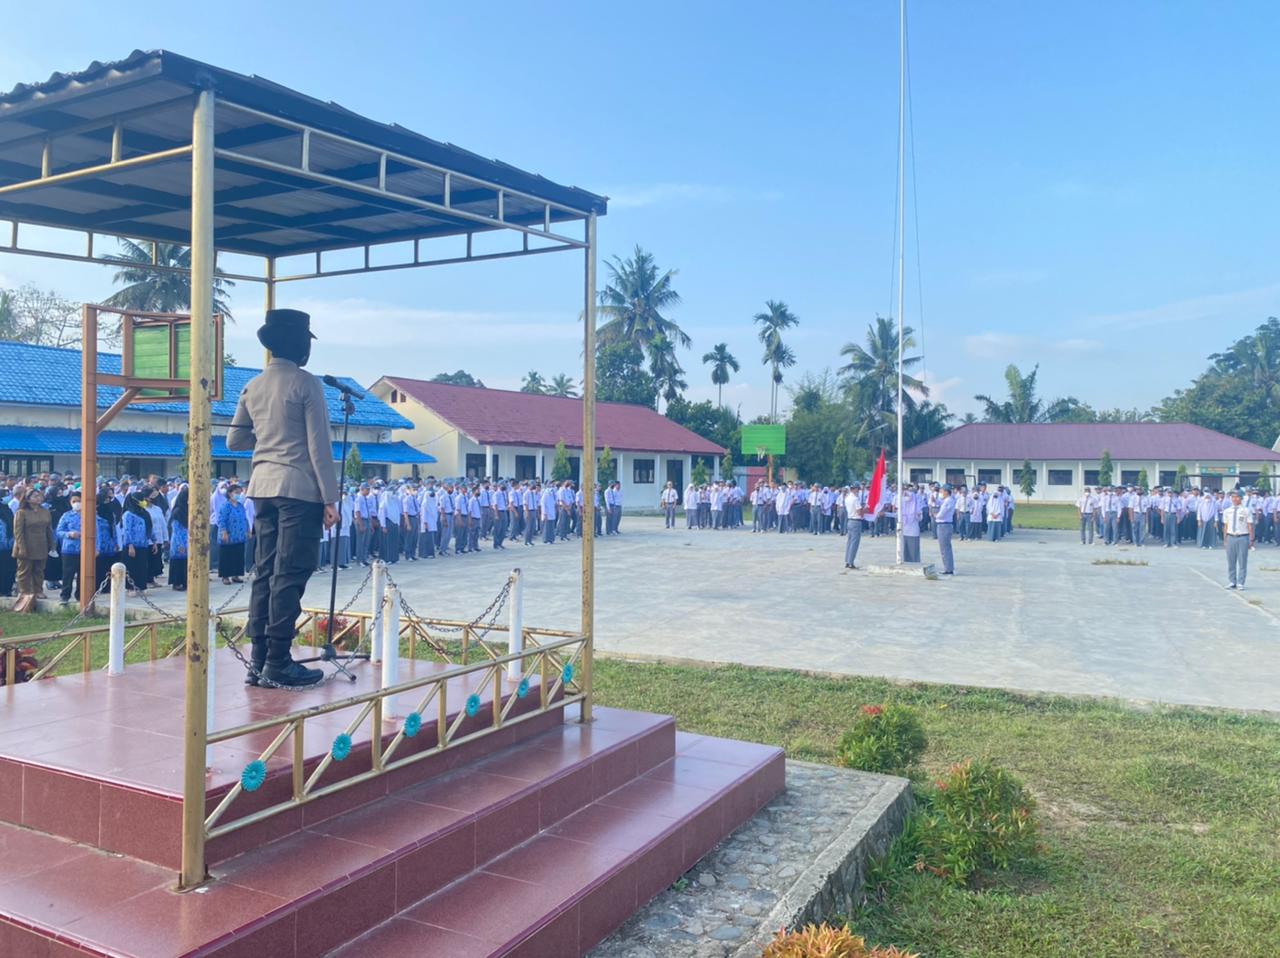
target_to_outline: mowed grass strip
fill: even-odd
[[[858,932],[881,944],[896,944],[932,958],[1047,958],[1226,955],[1271,958],[1280,953],[1280,721],[1190,709],[1136,709],[1114,702],[921,684],[900,685],[873,678],[831,678],[760,669],[643,664],[597,659],[595,685],[600,704],[674,714],[685,730],[783,745],[792,758],[834,763],[836,743],[860,705],[893,701],[917,707],[930,737],[923,768],[930,778],[966,757],[987,757],[1020,776],[1039,800],[1045,855],[1036,863],[983,879],[978,890],[952,889],[930,875],[894,870],[874,902],[851,918]]]

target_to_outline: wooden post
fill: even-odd
[[[210,535],[211,458],[211,382],[213,333],[214,229],[213,204],[214,172],[214,94],[209,88],[200,91],[194,108],[192,142],[190,389],[188,439],[189,509],[189,537],[193,547],[189,550],[185,671],[184,786],[182,820],[182,856],[179,888],[190,889],[206,880],[204,831],[205,809],[205,777],[207,737],[206,706],[208,673],[209,573],[209,551],[204,546]]]
[[[581,708],[581,718],[584,723],[592,720],[593,697],[592,692],[594,617],[594,570],[595,541],[594,526],[596,470],[595,418],[596,386],[596,292],[597,218],[594,212],[587,218],[584,272],[583,449],[582,484],[584,503],[582,522],[581,587],[581,630],[585,637],[582,683],[584,697]]]

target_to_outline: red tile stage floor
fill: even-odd
[[[124,676],[76,675],[5,689],[0,697],[0,956],[101,956],[258,958],[446,956],[581,956],[784,788],[785,771],[779,749],[678,733],[669,717],[599,708],[592,724],[565,723],[559,708],[218,840],[208,848],[214,882],[194,893],[173,892],[179,835],[182,704],[182,663],[173,660],[130,667]],[[224,649],[217,664],[215,728],[224,728],[377,687],[378,668],[359,665],[359,683],[334,682],[300,695],[244,687],[243,670]],[[219,799],[275,733],[215,747],[207,782],[209,801]],[[238,815],[288,795],[289,763],[281,758],[261,790],[232,805]],[[311,767],[350,718],[325,716],[306,725]],[[335,777],[368,769],[368,723],[347,760],[331,766]],[[401,679],[442,666],[403,659]],[[431,748],[435,726],[427,722],[412,747]],[[460,682],[448,698],[459,709],[473,689]]]

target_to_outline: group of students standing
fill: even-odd
[[[1220,490],[1192,488],[1179,493],[1171,487],[1140,488],[1131,486],[1086,487],[1076,504],[1079,515],[1081,543],[1114,545],[1123,541],[1141,548],[1146,542],[1173,548],[1192,541],[1203,550],[1225,545],[1225,513],[1232,505],[1229,495]],[[1280,545],[1280,496],[1268,491],[1240,488],[1241,503],[1252,519],[1254,542]]]
[[[421,480],[392,481],[374,480],[350,486],[342,495],[339,524],[323,533],[319,562],[321,570],[335,563],[343,570],[353,563],[367,566],[375,557],[388,563],[464,555],[480,551],[482,541],[495,550],[505,550],[508,543],[522,542],[528,548],[539,542],[550,544],[581,536],[585,504],[582,490],[571,480],[439,480],[431,475]],[[622,516],[622,492],[620,483],[614,481],[595,491],[595,534],[619,535]]]

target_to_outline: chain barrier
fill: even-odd
[[[110,589],[110,578],[108,577],[98,588],[96,592],[91,596],[85,608],[79,611],[60,628],[43,641],[48,643],[52,643],[63,637],[80,622],[87,618],[88,610],[92,609],[95,601]],[[22,641],[22,636],[13,636],[12,641]]]
[[[512,577],[508,576],[507,580],[494,598],[482,612],[464,626],[445,626],[433,624],[432,628],[438,633],[464,634],[469,629],[476,641],[492,655],[492,651],[483,639],[494,629],[504,609],[513,584]],[[421,628],[428,641],[439,653],[444,654],[444,640],[432,635],[432,630],[427,628],[425,617],[418,613],[406,598],[405,591],[394,581],[388,569],[386,573],[388,584],[397,589],[402,610]]]

